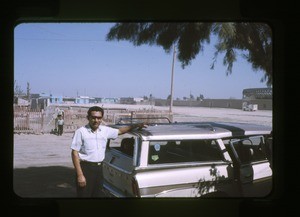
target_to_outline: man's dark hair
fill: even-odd
[[[98,106],[93,106],[89,108],[88,113],[87,111],[88,116],[90,116],[92,111],[94,111],[101,112],[103,117],[104,113],[104,112],[103,108],[102,108]]]

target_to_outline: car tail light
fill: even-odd
[[[140,197],[140,193],[138,184],[136,179],[133,177],[132,180],[132,191],[134,196],[139,197]]]

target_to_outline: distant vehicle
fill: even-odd
[[[243,111],[257,111],[258,109],[258,105],[256,104],[251,104],[247,102],[243,102],[243,103],[242,107]]]
[[[108,140],[105,158],[103,162],[103,170],[104,182],[103,187],[107,197],[228,197],[263,197],[268,195],[272,188],[271,142],[272,140],[271,127],[240,123],[206,122],[184,122],[182,123],[166,123],[150,124],[147,128],[133,131],[122,135],[114,140]],[[114,125],[115,129],[125,124]]]

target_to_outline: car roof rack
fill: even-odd
[[[173,122],[176,124],[188,124],[195,125],[195,127],[202,128],[207,128],[214,132],[216,131],[216,130],[212,124],[210,123],[193,122],[192,122]]]
[[[148,124],[159,124],[163,122],[157,122],[152,120],[163,120],[167,121],[163,123],[172,123],[168,117],[142,117],[140,118],[121,118],[117,121],[116,125],[124,124],[128,124],[139,123],[143,122],[143,120],[147,120],[145,122]]]

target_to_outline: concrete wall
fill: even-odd
[[[242,109],[242,106],[243,102],[247,101],[252,104],[258,104],[258,109],[261,110],[272,110],[272,100],[270,99],[256,99],[252,100],[234,99],[205,99],[202,101],[192,101],[174,100],[173,102],[173,106],[181,106],[202,107],[206,107],[223,108],[227,108]],[[155,99],[155,106],[168,106],[170,102],[168,101],[170,100],[160,99]]]

